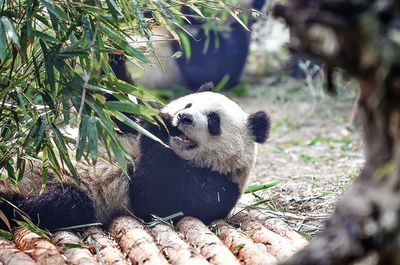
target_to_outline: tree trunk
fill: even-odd
[[[293,0],[288,7],[279,6],[275,8],[276,15],[284,18],[292,29],[298,34],[300,40],[297,46],[292,48],[297,49],[325,62],[329,68],[340,67],[357,79],[360,87],[358,103],[358,113],[362,121],[366,162],[358,178],[349,190],[337,204],[335,213],[327,221],[326,228],[312,240],[309,246],[284,264],[325,264],[350,264],[372,253],[376,253],[378,264],[400,264],[399,238],[400,220],[400,67],[399,54],[400,44],[393,41],[392,36],[400,33],[400,25],[393,22],[399,21],[399,1],[331,1],[327,0],[313,1],[312,5],[307,6],[303,0]]]

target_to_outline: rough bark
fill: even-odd
[[[392,0],[380,1],[350,1],[340,0],[336,1],[322,0],[316,1],[292,0],[288,6],[276,6],[274,11],[277,16],[283,17],[299,38],[299,42],[290,47],[305,53],[325,63],[329,69],[340,67],[359,82],[360,89],[358,101],[358,112],[362,119],[366,162],[361,174],[350,189],[338,203],[334,214],[327,222],[326,227],[310,244],[307,248],[284,264],[350,264],[372,253],[376,253],[379,264],[400,264],[400,253],[397,249],[400,225],[400,65],[400,44],[394,37],[400,33],[400,2]]]

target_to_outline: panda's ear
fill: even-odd
[[[254,138],[254,141],[258,143],[264,143],[268,137],[270,129],[271,123],[270,117],[263,111],[259,111],[248,116],[248,124],[250,131],[250,132]]]
[[[198,90],[196,91],[197,93],[211,91],[214,89],[214,83],[212,82],[208,82],[203,84],[202,84]]]

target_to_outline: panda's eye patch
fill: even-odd
[[[192,105],[192,103],[188,103],[185,107],[185,109],[190,108]]]
[[[208,129],[210,134],[213,135],[217,135],[221,134],[220,118],[219,114],[215,112],[212,112],[207,115],[208,121]]]

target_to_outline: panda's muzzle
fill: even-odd
[[[190,114],[184,113],[180,113],[176,115],[177,121],[177,123],[175,127],[173,124],[172,128],[169,128],[169,133],[171,137],[171,141],[178,145],[181,149],[188,150],[196,148],[199,144],[189,137],[182,131],[177,127],[180,125],[193,125],[193,116]]]

